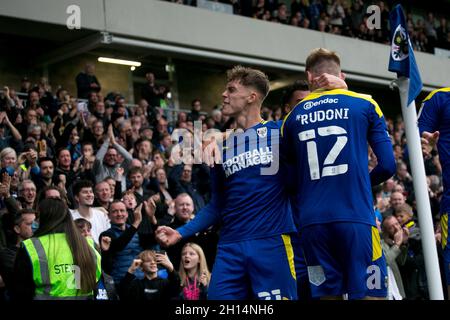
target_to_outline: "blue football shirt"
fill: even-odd
[[[296,183],[295,210],[294,214],[301,228],[314,224],[337,222],[356,222],[374,225],[375,217],[372,203],[371,182],[368,166],[368,145],[372,147],[381,163],[387,164],[387,170],[383,170],[383,179],[392,175],[395,165],[391,143],[382,112],[377,103],[369,96],[341,89],[327,91],[319,90],[312,93],[299,103],[285,119],[281,128],[283,151],[294,166],[294,178]],[[379,172],[378,167],[372,172]]]
[[[215,223],[221,222],[220,241],[222,243],[262,238],[296,231],[293,222],[288,193],[286,186],[286,166],[279,161],[280,135],[279,125],[274,122],[261,122],[243,132],[237,131],[231,134],[224,143],[222,149],[222,163],[217,165],[211,170],[212,190],[212,198],[209,204],[198,213],[195,219],[178,230],[183,237],[192,235]]]
[[[439,155],[439,159],[442,167],[442,172],[444,191],[441,201],[441,213],[450,213],[450,88],[443,88],[431,92],[424,100],[422,107],[419,113],[418,124],[420,133],[427,131],[432,133],[436,131],[440,131],[440,134],[437,145]]]

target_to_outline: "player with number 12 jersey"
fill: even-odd
[[[367,272],[375,260],[383,261],[378,232],[376,228],[372,197],[371,186],[380,183],[394,172],[395,164],[390,140],[383,115],[378,105],[370,96],[340,89],[326,91],[319,88],[302,100],[284,120],[281,131],[283,137],[282,150],[295,169],[296,190],[294,215],[299,225],[308,269],[313,297],[337,296],[348,294],[350,299],[360,299],[368,296],[385,297],[385,288],[376,285],[372,288],[381,290],[365,290]],[[379,165],[369,173],[368,164],[368,142],[379,159]]]
[[[345,221],[349,221],[375,225],[373,210],[371,190],[371,177],[376,171],[369,175],[368,166],[368,142],[373,147],[381,143],[392,147],[383,115],[378,105],[370,96],[356,93],[348,90],[337,89],[329,91],[316,91],[305,98],[287,117],[282,126],[282,134],[288,151],[287,158],[295,159],[295,163],[298,185],[297,199],[300,215],[300,224],[302,228],[312,224]]]

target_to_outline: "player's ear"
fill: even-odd
[[[346,78],[346,74],[342,72],[341,71],[339,77],[343,80],[347,79]]]
[[[250,104],[254,103],[257,98],[258,98],[258,94],[255,92],[253,90],[247,98],[247,103]]]
[[[307,80],[310,85],[313,83],[314,77],[310,71],[306,71],[307,76]]]

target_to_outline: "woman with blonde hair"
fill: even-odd
[[[210,281],[211,275],[207,265],[206,259],[202,248],[198,245],[194,243],[186,243],[183,247],[181,254],[181,258],[179,270],[179,274],[181,285],[181,291],[180,296],[182,300],[206,300],[208,288]]]

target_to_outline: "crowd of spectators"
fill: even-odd
[[[392,141],[397,167],[396,174],[381,185],[373,188],[374,207],[382,234],[382,242],[388,265],[393,272],[398,293],[402,298],[411,300],[420,299],[429,299],[426,280],[424,258],[421,243],[421,235],[417,215],[415,198],[405,131],[405,124],[400,116],[395,119],[386,118],[388,128]],[[442,261],[441,233],[439,209],[440,199],[443,193],[442,174],[438,153],[434,150],[428,158],[424,158],[432,216],[435,228],[435,239],[440,261]],[[369,166],[375,166],[376,158],[371,152]],[[443,273],[441,279],[446,279]]]
[[[223,3],[233,5],[233,13],[262,20],[323,32],[387,44],[389,44],[389,12],[395,1],[332,0],[293,0],[289,1],[273,0],[214,0]],[[425,16],[412,14],[408,11],[407,16],[408,31],[415,51],[434,53],[434,48],[437,47],[450,50],[450,27],[447,22],[448,14],[439,14],[439,18],[435,17],[435,13],[430,12]],[[367,22],[373,11],[366,12],[369,5],[377,5],[380,10],[380,29],[373,28]],[[169,0],[169,1],[192,6],[196,6],[196,0]]]
[[[173,150],[178,141],[173,141],[171,134],[175,128],[185,128],[192,138],[193,120],[204,120],[204,131],[212,127],[222,129],[225,123],[220,111],[216,109],[213,116],[205,116],[199,98],[192,101],[192,112],[179,112],[175,121],[170,121],[164,115],[167,87],[155,84],[154,74],[150,72],[146,75],[147,83],[142,86],[142,98],[136,106],[129,106],[122,95],[113,92],[103,96],[100,83],[95,74],[95,65],[87,64],[85,70],[76,77],[77,95],[73,96],[62,87],[54,93],[44,77],[35,85],[26,77],[22,79],[20,91],[4,86],[0,101],[0,225],[0,284],[1,298],[24,297],[23,293],[12,286],[14,258],[21,242],[30,237],[38,227],[39,215],[36,209],[44,198],[59,198],[65,201],[75,222],[83,234],[92,238],[102,254],[102,269],[114,282],[122,299],[138,296],[143,299],[177,298],[190,299],[206,297],[209,272],[214,260],[217,241],[217,230],[213,229],[186,240],[174,247],[162,250],[155,240],[154,231],[158,226],[167,225],[175,228],[188,223],[210,199],[209,168],[204,164],[182,163],[175,159]],[[154,279],[155,275],[150,264],[157,262],[157,283],[138,282],[146,275],[146,279]],[[138,289],[156,286],[160,292],[146,297]],[[188,258],[184,258],[186,250],[190,252]]]
[[[77,76],[78,95],[88,99],[81,101],[62,88],[53,93],[45,78],[33,86],[28,78],[24,78],[19,91],[6,87],[0,100],[0,293],[0,299],[21,298],[20,289],[15,290],[12,272],[15,254],[22,241],[31,237],[38,226],[39,216],[35,209],[44,198],[59,198],[66,202],[73,218],[83,235],[92,237],[102,256],[102,270],[118,292],[99,292],[97,298],[118,296],[122,299],[205,299],[215,254],[220,226],[215,226],[170,248],[161,248],[155,240],[155,231],[158,226],[167,225],[175,229],[189,222],[210,200],[209,167],[203,164],[181,163],[175,159],[180,152],[178,140],[172,140],[173,129],[186,128],[193,140],[194,121],[201,119],[204,131],[212,128],[224,130],[236,127],[236,120],[223,116],[219,108],[206,115],[202,111],[201,99],[193,99],[191,113],[179,112],[175,121],[168,121],[159,107],[164,99],[152,73],[147,74],[147,83],[141,88],[142,98],[136,106],[130,108],[122,95],[113,93],[103,96],[100,82],[95,76],[95,66],[88,64],[85,71]],[[373,190],[375,208],[383,237],[383,246],[401,298],[424,299],[428,297],[412,181],[403,120],[386,118],[397,163],[397,174]],[[433,152],[425,161],[433,218],[436,225],[436,243],[441,241],[439,223],[439,203],[442,192],[442,178],[437,153]],[[262,108],[264,120],[280,120],[286,111],[282,106]],[[372,169],[376,164],[376,157],[371,152],[369,164]],[[16,92],[27,93],[23,100]]]

